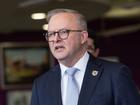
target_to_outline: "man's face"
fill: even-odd
[[[69,60],[79,56],[81,48],[81,46],[85,41],[84,36],[82,32],[70,32],[68,38],[64,40],[59,37],[57,33],[56,33],[53,41],[48,43],[50,44],[49,45],[52,53],[57,60],[58,58],[58,61]],[[54,15],[49,22],[48,27],[48,32],[51,31],[57,31],[61,29],[78,30],[80,30],[77,23],[76,18],[73,14],[67,13],[61,13]]]
[[[88,43],[88,52],[90,52],[94,57],[98,57],[99,53],[100,49],[99,51],[99,48],[96,48],[95,50],[94,40],[90,38],[89,37],[87,41]]]
[[[93,54],[95,47],[93,43],[94,43],[94,40],[90,38],[89,37],[87,43],[88,41],[88,51],[92,54]]]

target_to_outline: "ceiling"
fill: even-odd
[[[0,33],[4,33],[22,30],[42,30],[42,25],[47,21],[43,20],[32,20],[30,16],[32,14],[30,13],[39,12],[46,12],[46,14],[48,10],[59,7],[76,9],[83,13],[87,18],[89,20],[91,20],[99,17],[104,16],[104,18],[140,18],[140,4],[139,0],[97,0],[99,1],[91,0],[1,0],[0,7]]]

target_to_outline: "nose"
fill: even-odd
[[[54,42],[57,42],[61,40],[60,36],[59,38],[59,33],[57,31],[54,35]]]

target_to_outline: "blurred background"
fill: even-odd
[[[45,19],[47,12],[52,9],[57,8],[66,8],[75,9],[79,11],[85,15],[87,19],[88,23],[88,27],[93,30],[96,34],[98,38],[98,47],[100,48],[100,52],[99,56],[105,59],[123,63],[128,66],[131,70],[134,80],[138,88],[140,89],[140,62],[139,64],[140,56],[140,0],[1,0],[0,3],[0,64],[0,105],[29,105],[30,98],[31,92],[32,80],[45,71],[37,72],[40,70],[48,68],[52,66],[54,61],[49,52],[48,46],[46,41],[43,35],[47,29],[47,23]],[[8,77],[9,77],[8,73],[9,73],[7,68],[11,66],[11,62],[18,67],[22,67],[22,74],[20,71],[20,77],[18,77],[19,82],[15,82],[13,79],[12,82],[9,82]],[[36,54],[41,58],[39,62],[35,62],[35,58]],[[30,81],[24,81],[23,76],[28,77]],[[33,56],[29,57],[31,52],[33,52]],[[13,52],[16,52],[16,55],[12,55]],[[18,60],[18,62],[15,62],[15,59]],[[20,56],[16,56],[18,53]],[[8,57],[12,56],[13,58]],[[25,56],[21,56],[22,54]],[[45,59],[43,59],[45,55]],[[41,55],[44,54],[44,56]]]

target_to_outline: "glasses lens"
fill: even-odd
[[[60,39],[61,38],[62,39],[66,39],[68,37],[69,31],[65,29],[60,30],[58,31]]]
[[[54,37],[54,34],[56,33],[52,32],[47,32],[46,34],[46,38],[48,41],[52,41]]]

